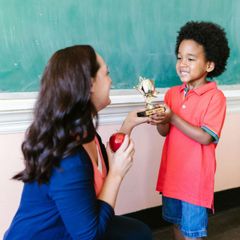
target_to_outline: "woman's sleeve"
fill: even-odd
[[[69,233],[73,239],[89,240],[92,239],[101,239],[105,232],[108,224],[114,214],[113,208],[105,202],[97,199],[95,193],[93,179],[93,169],[90,161],[84,153],[80,153],[62,160],[60,168],[54,171],[50,181],[49,194],[52,199],[55,203],[58,209],[60,215]]]

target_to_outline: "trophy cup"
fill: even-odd
[[[151,115],[157,113],[165,112],[166,108],[162,105],[157,105],[152,103],[153,99],[153,98],[157,97],[158,92],[156,90],[154,85],[154,81],[150,79],[145,78],[140,76],[138,85],[135,88],[144,96],[145,102],[146,111],[138,112],[137,115],[139,117],[146,117]]]

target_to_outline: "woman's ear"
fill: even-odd
[[[209,62],[207,63],[207,67],[206,71],[209,72],[213,71],[215,67],[215,63],[213,62]]]

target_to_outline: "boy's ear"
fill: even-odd
[[[213,71],[215,67],[215,63],[213,62],[209,62],[207,63],[207,67],[206,71],[209,72]]]

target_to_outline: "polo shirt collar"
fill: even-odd
[[[201,95],[210,90],[218,88],[217,87],[216,82],[207,82],[209,83],[205,84],[204,85],[192,90],[194,92],[199,95]],[[184,91],[187,87],[186,83],[183,83],[180,87],[180,91]]]

